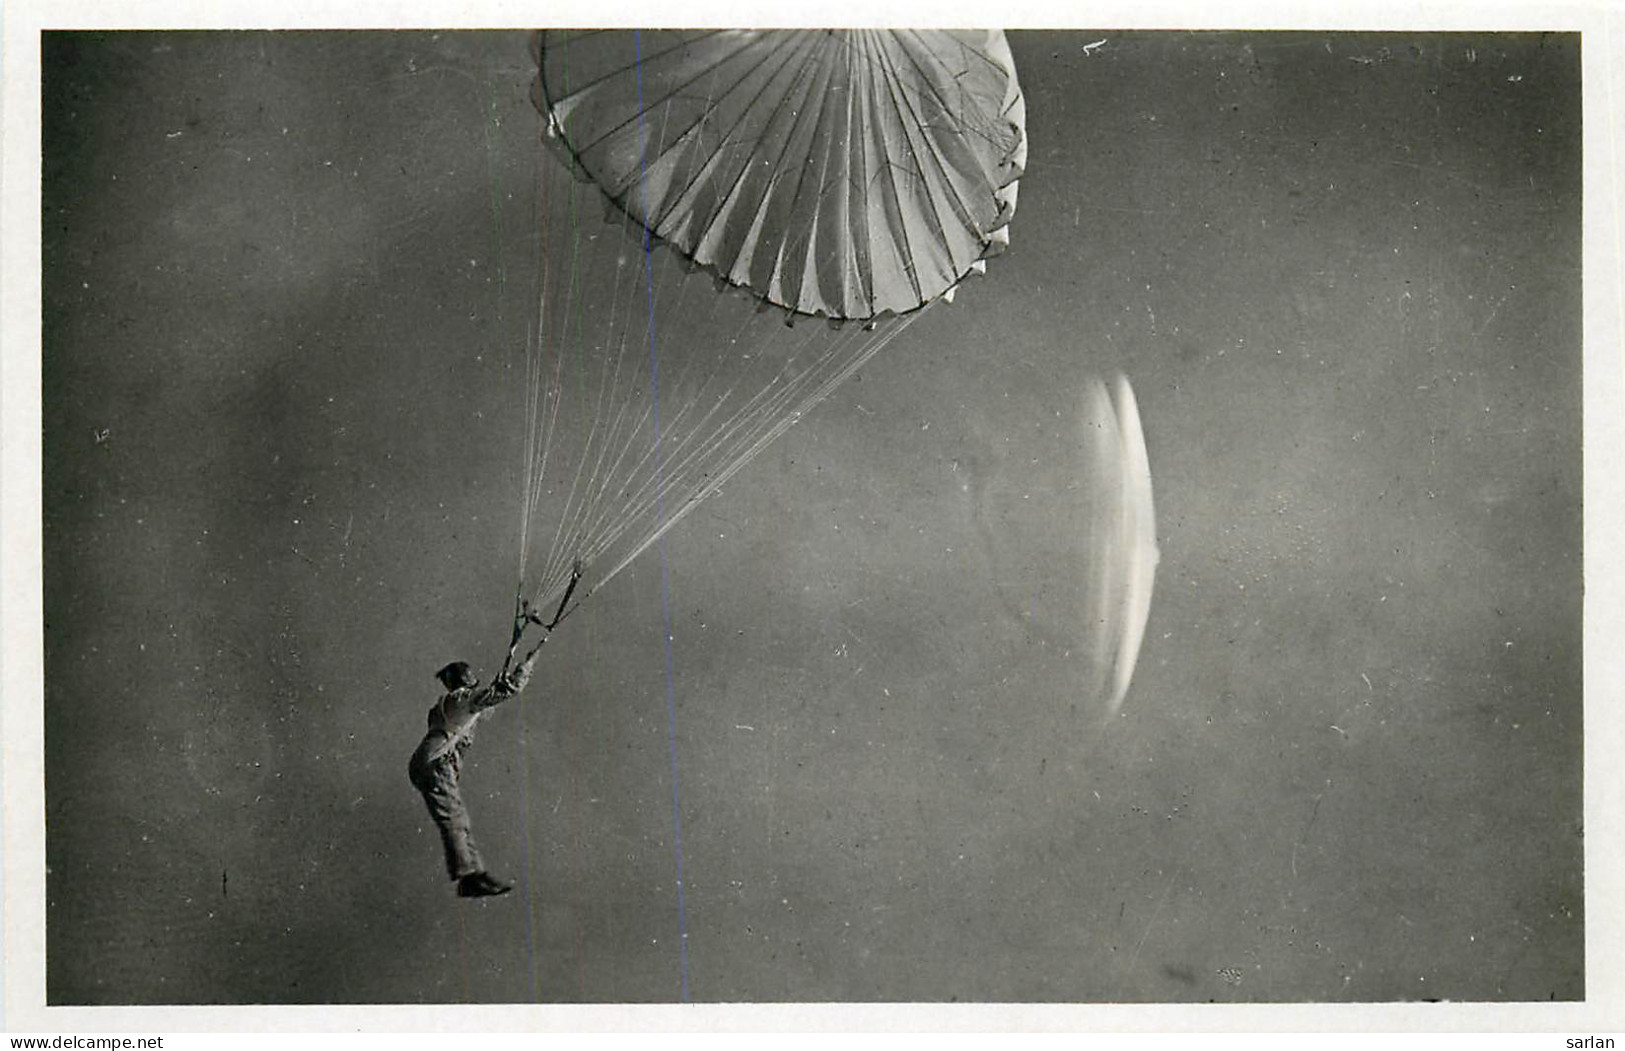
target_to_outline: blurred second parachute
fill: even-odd
[[[1084,434],[1093,465],[1092,514],[1086,552],[1093,613],[1087,627],[1092,643],[1098,694],[1104,697],[1108,715],[1117,713],[1130,687],[1149,615],[1156,568],[1159,560],[1149,460],[1136,400],[1127,378],[1118,376],[1110,394],[1102,381],[1092,381],[1087,389],[1083,414]]]

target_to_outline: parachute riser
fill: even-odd
[[[553,618],[545,622],[522,596],[517,598],[512,640],[503,666],[503,675],[508,671],[526,631],[533,624],[542,628],[543,637],[525,657],[526,662],[537,653],[558,626],[580,603],[570,606],[570,601],[582,576],[583,568],[581,560],[577,559],[572,568],[571,578]]]

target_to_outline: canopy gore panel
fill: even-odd
[[[1008,46],[1000,31],[813,30],[551,31],[538,35],[538,101],[555,136],[578,166],[611,200],[658,238],[732,283],[792,312],[850,320],[911,311],[942,296],[1005,244],[1026,152],[1024,108]]]

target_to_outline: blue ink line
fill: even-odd
[[[526,760],[527,746],[523,716],[524,710],[522,700],[518,705],[517,719],[519,732],[517,736],[520,774],[521,806],[525,861],[524,878],[524,893],[526,908],[526,938],[531,998],[533,1002],[540,1002],[538,983],[535,920],[535,895],[533,873],[533,849],[528,792],[528,764]]]
[[[679,927],[679,953],[682,1003],[690,1001],[687,949],[687,936],[677,758],[675,696],[673,665],[672,624],[669,605],[669,570],[665,540],[663,535],[658,542],[661,566],[661,601],[665,651],[666,696],[668,720],[668,745],[671,779]],[[657,524],[664,519],[658,378],[659,374],[656,346],[652,258],[653,248],[647,217],[639,220],[643,226],[650,361],[657,501]],[[641,73],[641,32],[634,30],[634,36],[640,139],[642,141],[644,112]],[[645,153],[641,159],[645,180],[647,158]]]

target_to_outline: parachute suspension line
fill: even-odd
[[[602,476],[594,499],[595,515],[585,519],[580,531],[583,536],[597,538],[584,554],[589,560],[598,555],[618,538],[635,513],[627,510],[630,503],[635,502],[637,494],[626,491],[620,504],[611,504],[607,498],[609,483],[618,476],[630,479],[644,476],[654,455],[654,445],[642,445],[642,452],[629,468],[624,467],[627,457],[642,444],[635,441],[638,431],[634,430],[622,444],[614,462]],[[681,454],[693,441],[699,430],[725,400],[729,389],[688,434],[675,439],[676,445],[668,449],[668,453]],[[698,401],[697,395],[673,417],[668,417],[663,430],[669,435],[689,414]],[[683,373],[687,374],[692,364],[691,360],[684,363]],[[650,414],[646,409],[643,419],[647,420]]]
[[[538,195],[544,203],[544,214],[539,223],[542,234],[538,251],[540,258],[539,273],[540,289],[537,301],[536,354],[531,363],[527,433],[529,437],[528,473],[524,505],[525,523],[521,541],[528,555],[530,547],[530,524],[538,510],[546,477],[552,433],[557,422],[562,380],[563,356],[557,346],[558,341],[553,332],[555,320],[548,307],[549,291],[552,284],[551,255],[547,249],[548,223],[545,206],[550,203],[545,172],[541,175]]]
[[[537,352],[530,384],[532,412],[527,417],[527,432],[530,442],[530,474],[527,480],[524,534],[522,538],[527,564],[531,545],[529,526],[542,501],[564,393],[563,375],[567,354],[569,318],[568,309],[549,309],[554,300],[552,196],[549,159],[543,129],[538,139],[538,188],[536,196],[542,213],[532,228],[539,231],[538,249]],[[574,244],[576,190],[572,188],[565,201],[571,213],[565,218]],[[579,259],[572,254],[567,277],[572,288],[579,277]]]
[[[746,430],[747,443],[735,442],[725,457],[718,457],[722,465],[699,486],[668,519],[655,523],[655,528],[626,552],[595,586],[601,586],[637,557],[702,501],[717,491],[729,478],[763,450],[774,439],[794,424],[805,410],[824,397],[846,376],[897,333],[889,332],[856,355],[847,367],[841,369],[804,398],[795,412],[790,415],[780,415],[782,398],[776,398],[752,415],[753,430]],[[807,372],[797,379],[802,380],[815,373]],[[712,441],[713,447],[720,445],[722,438]],[[762,421],[776,421],[763,428]]]
[[[576,557],[581,543],[580,523],[592,476],[586,473],[594,445],[600,450],[593,471],[601,468],[604,452],[613,445],[613,436],[625,426],[627,404],[623,400],[611,421],[607,403],[618,388],[627,355],[630,327],[621,320],[631,313],[637,290],[637,282],[625,282],[624,252],[619,251],[612,291],[602,327],[603,345],[594,348],[587,322],[588,291],[580,275],[603,269],[593,264],[614,248],[607,223],[602,234],[583,239],[581,211],[583,194],[597,200],[599,193],[572,179],[569,195],[569,225],[572,281],[564,296],[565,330],[561,340],[566,347],[574,347],[580,400],[585,404],[590,374],[585,364],[595,350],[615,347],[614,361],[602,353],[596,400],[584,439],[586,454],[576,457],[576,469],[569,488],[537,589],[537,597],[557,587]],[[631,218],[622,212],[622,245],[630,239]],[[599,243],[583,267],[582,241]],[[555,416],[565,398],[562,382],[556,386]],[[550,449],[554,443],[552,430],[540,440]],[[599,440],[607,422],[610,439]]]
[[[612,476],[644,477],[643,483],[626,492],[624,502],[614,509],[605,504],[598,518],[586,520],[578,534],[591,540],[581,555],[589,561],[599,556],[656,509],[664,498],[698,484],[699,494],[687,498],[675,519],[716,488],[885,345],[918,317],[917,312],[895,322],[883,335],[873,336],[853,354],[851,338],[797,373],[791,372],[808,346],[822,335],[816,322],[806,325],[799,345],[768,384],[713,430],[711,437],[701,439],[742,380],[736,378],[695,424],[683,419],[699,401],[693,397],[662,431],[668,433],[682,421],[687,433],[666,446],[665,473],[658,480],[647,470],[653,447],[648,446],[629,472],[621,467],[630,445],[624,445],[611,471]],[[597,589],[659,537],[653,531],[588,591]],[[550,572],[540,590],[548,591],[558,577]],[[662,534],[669,525],[656,522],[652,528]],[[706,378],[702,393],[713,384],[716,375]],[[791,405],[794,416],[782,418]]]
[[[761,318],[742,320],[733,339],[718,342],[724,349],[691,394],[674,382],[665,399],[680,406],[661,420],[661,471],[653,470],[654,446],[638,438],[647,432],[653,405],[631,412],[624,397],[612,412],[609,393],[629,371],[624,349],[638,330],[621,322],[619,313],[612,341],[619,353],[605,356],[597,371],[606,381],[584,408],[594,409],[595,420],[586,432],[596,447],[589,481],[572,489],[568,531],[559,531],[569,544],[557,544],[533,590],[532,608],[541,608],[568,585],[572,563],[578,558],[590,565],[628,538],[629,545],[581,596],[582,600],[610,580],[835,389],[923,314],[923,309],[893,320],[878,335],[854,324],[832,338],[821,323],[809,319],[798,327],[792,346],[767,380],[728,372],[729,352]],[[687,375],[699,368],[692,357],[681,360],[676,376]],[[676,497],[682,501],[664,517],[655,518],[663,502]],[[759,388],[745,398],[739,388],[753,381]],[[785,332],[775,316],[766,319],[774,331]],[[747,343],[758,357],[771,357],[755,343]],[[572,330],[565,342],[583,337]]]
[[[629,315],[638,285],[628,281],[623,310],[624,255],[618,253],[604,334],[604,345],[616,347],[612,368],[609,355],[601,355],[597,393],[586,434],[582,438],[584,453],[576,457],[576,466],[538,588],[538,596],[547,593],[558,581],[563,567],[573,562],[572,549],[580,545],[580,518],[591,487],[591,476],[586,473],[594,446],[601,449],[593,471],[601,467],[602,451],[611,445],[611,439],[598,440],[608,414],[606,403],[618,387],[628,350],[627,327],[620,319]],[[587,290],[582,283],[573,280],[566,296],[566,314],[576,322],[573,340],[567,330],[565,342],[578,344],[580,402],[584,405],[589,399],[584,387],[588,380],[589,338],[587,320]],[[579,211],[582,188],[578,182],[571,188],[571,253],[576,262],[571,271],[578,276],[583,270],[580,260],[582,238]],[[608,427],[611,437],[624,425],[626,403],[623,399]],[[602,256],[607,247],[601,243],[592,261]],[[623,239],[629,232],[626,219],[622,227]]]
[[[536,272],[534,288],[536,311],[534,322],[527,322],[525,366],[524,401],[525,418],[524,482],[520,504],[520,545],[516,604],[522,596],[528,563],[530,524],[536,509],[539,472],[536,436],[540,411],[541,342],[544,338],[545,308],[545,291],[547,284],[547,182],[544,171],[539,171],[536,190],[532,198],[532,214],[530,228],[537,238],[539,262]]]
[[[581,263],[581,228],[579,210],[582,187],[572,183],[570,195],[570,247],[572,262],[572,279],[564,300],[566,323],[564,341],[566,345],[577,344],[576,358],[584,363],[588,358],[585,293],[579,278],[583,270]],[[559,514],[555,533],[538,591],[538,597],[548,589],[558,570],[562,554],[567,548],[572,516],[571,511],[576,502],[587,463],[587,456],[578,456],[563,511]],[[603,401],[606,385],[600,381],[598,404],[591,416],[590,428],[585,440],[590,448],[603,418]],[[621,268],[616,269],[617,293],[611,297],[610,332],[614,329],[614,307],[619,298],[618,287],[621,277]],[[568,326],[573,315],[577,323],[573,340]],[[579,390],[586,380],[584,364],[577,385]],[[561,384],[556,396],[561,405],[565,395]],[[586,393],[580,390],[580,397],[584,402]]]
[[[697,494],[696,499],[702,499],[712,493],[774,440],[832,392],[875,354],[916,320],[920,316],[917,312],[899,320],[883,334],[872,337],[843,361],[844,351],[823,357],[811,368],[784,384],[782,390],[738,426],[718,439],[731,442],[730,450],[718,460],[724,465],[716,477]]]
[[[629,494],[619,514],[620,524],[606,534],[606,543],[614,541],[629,526],[647,514],[650,508],[672,490],[688,484],[698,468],[719,461],[726,462],[726,457],[715,457],[715,452],[730,442],[738,432],[764,417],[771,417],[804,380],[807,372],[785,382],[784,377],[801,350],[797,350],[767,388],[756,393],[709,437],[702,439],[698,428],[679,442],[665,482],[651,491],[654,479],[647,479],[637,491]],[[707,422],[726,402],[735,387],[730,387],[718,400],[702,422]]]
[[[628,424],[629,402],[625,397],[615,398],[624,374],[636,374],[627,365],[632,329],[627,321],[637,290],[637,283],[623,281],[628,268],[617,263],[602,336],[603,344],[594,349],[587,322],[587,290],[580,280],[573,279],[568,290],[566,317],[575,329],[566,328],[562,342],[576,349],[571,356],[577,365],[577,407],[589,416],[584,433],[574,435],[582,444],[553,538],[535,593],[538,599],[561,586],[575,560],[585,554],[582,522],[588,520],[606,458],[620,439],[628,443],[642,424],[641,418]],[[585,192],[578,186],[572,188],[572,250],[575,261],[573,274],[597,270],[593,263],[614,247],[601,244],[584,268],[580,260],[579,193]],[[615,354],[598,354],[596,394],[589,394],[592,351],[614,347]],[[562,382],[556,386],[555,414],[566,397]],[[549,448],[554,444],[551,430],[542,440]]]
[[[529,529],[534,510],[533,500],[535,444],[530,438],[534,431],[537,411],[534,374],[536,370],[535,335],[530,322],[527,318],[526,334],[525,381],[523,389],[527,438],[523,450],[523,486],[520,502],[519,550],[515,594],[515,631],[510,648],[510,654],[524,628],[519,619],[524,606],[524,594],[529,548]]]
[[[623,397],[601,442],[597,439],[605,417],[605,403],[613,392],[619,390],[633,331],[631,320],[642,282],[627,282],[623,301],[621,289],[623,276],[632,268],[626,267],[624,249],[616,255],[615,290],[611,297],[606,342],[616,346],[613,376],[598,384],[598,402],[585,443],[587,453],[578,460],[578,469],[548,560],[544,582],[556,579],[563,566],[573,561],[584,538],[583,523],[591,521],[606,485],[600,480],[607,458],[619,442],[632,443],[648,414],[628,424],[628,400]],[[580,322],[581,341],[586,342],[586,314],[584,289],[572,296]],[[633,218],[627,210],[621,209],[621,246],[631,242]],[[602,370],[610,370],[607,355]],[[576,246],[581,241],[577,225]],[[596,445],[596,456],[591,455]]]
[[[737,426],[740,417],[754,410],[759,412],[772,386],[760,392],[719,427],[714,438],[702,442],[703,429],[734,393],[739,383],[737,378],[731,386],[719,395],[710,410],[682,436],[672,439],[677,444],[668,450],[667,470],[668,484],[653,490],[654,479],[643,474],[647,463],[654,453],[650,446],[628,474],[633,477],[645,477],[643,484],[635,491],[628,491],[613,520],[617,523],[613,527],[601,524],[602,548],[610,545],[663,495],[684,482],[688,476],[687,468],[698,458],[706,456]],[[698,402],[714,377],[708,377],[700,392],[692,397],[684,413]],[[773,383],[777,384],[797,355],[793,354]],[[803,349],[810,338],[803,338]]]
[[[575,537],[578,544],[597,534],[599,525],[608,512],[606,500],[612,478],[619,476],[627,456],[639,446],[638,435],[652,417],[653,405],[648,406],[638,418],[629,423],[628,398],[623,396],[616,410],[613,424],[602,441],[595,441],[596,435],[590,435],[587,444],[597,446],[597,453],[584,487],[587,495],[567,512],[570,536]],[[594,417],[599,420],[604,415],[602,405],[612,391],[618,390],[632,330],[629,324],[620,334],[614,376],[599,386],[600,409]],[[665,417],[662,430],[668,432],[685,421],[692,408],[690,404],[681,406],[676,415]],[[549,558],[549,565],[557,569],[568,563],[572,555],[568,547],[558,546]],[[691,358],[678,373],[678,379],[685,377],[692,366]],[[688,282],[678,282],[683,286],[675,310],[679,311]],[[590,548],[574,553],[590,558],[595,552]],[[642,342],[647,342],[649,330],[644,328]],[[643,456],[645,460],[654,454],[648,449]],[[640,459],[634,466],[634,471],[645,462]],[[657,289],[666,282],[658,281]]]
[[[610,298],[605,343],[615,347],[613,367],[607,354],[602,356],[597,401],[584,443],[587,453],[580,458],[537,589],[538,597],[554,588],[574,561],[597,553],[590,547],[583,548],[604,516],[609,484],[651,418],[652,404],[634,420],[628,410],[632,401],[622,396],[612,414],[606,404],[620,387],[623,373],[628,372],[626,362],[634,328],[630,321],[642,282],[627,282],[623,299],[622,278],[629,270],[620,254],[615,269],[615,289]],[[640,346],[651,342],[657,302],[669,283],[678,287],[678,313],[692,281],[655,281],[642,298],[650,298]],[[577,337],[584,347],[587,342],[586,291],[573,283],[569,299],[578,320]],[[621,245],[630,243],[635,221],[629,211],[621,210]],[[581,239],[574,194],[572,198],[572,250],[579,254]],[[665,431],[682,423],[693,405],[686,405],[661,428]],[[680,370],[677,379],[683,380],[692,364],[692,359]],[[656,263],[652,253],[645,253],[644,266]],[[717,299],[712,296],[708,313],[715,314]]]
[[[579,201],[581,187],[572,180],[563,202],[568,209],[564,233],[570,237],[570,262],[567,292],[557,309],[548,310],[554,298],[551,268],[554,252],[550,184],[550,173],[554,172],[546,140],[551,131],[545,125],[539,129],[537,156],[539,189],[535,199],[541,201],[544,215],[532,228],[540,231],[538,271],[544,275],[537,306],[539,332],[552,335],[552,339],[541,339],[540,362],[533,389],[541,410],[527,421],[534,468],[527,483],[527,525],[521,540],[528,560],[531,543],[528,523],[536,514],[547,491],[547,472],[565,394],[563,373],[570,352],[570,306],[581,279]],[[558,328],[555,335],[541,323],[543,319]],[[551,375],[545,366],[551,349]],[[521,595],[525,586],[521,578]]]
[[[654,530],[640,540],[607,571],[589,591],[596,591],[656,542],[694,508],[715,492],[734,475],[833,391],[924,313],[923,308],[900,319],[884,333],[872,338],[845,362],[818,381],[800,400],[789,414],[775,416],[776,408],[757,414],[757,422],[772,419],[772,424],[760,429],[742,450],[731,453],[724,466],[710,478],[671,515],[657,524]],[[814,375],[810,370],[797,379]]]
[[[879,336],[853,328],[832,347],[819,347],[811,364],[801,364],[809,348],[826,335],[818,322],[805,324],[794,349],[776,366],[777,372],[764,387],[719,421],[743,380],[736,375],[724,388],[718,378],[727,374],[719,365],[702,379],[698,394],[686,394],[679,412],[662,420],[664,470],[657,475],[651,468],[652,446],[637,442],[638,428],[613,427],[626,436],[609,466],[596,468],[592,505],[598,509],[592,517],[573,516],[572,534],[581,540],[575,556],[591,564],[634,531],[638,533],[631,547],[586,592],[587,596],[608,581],[704,499],[899,334],[920,315],[919,311],[896,320]],[[558,558],[559,570],[547,572],[535,587],[536,605],[565,585],[571,560]],[[652,522],[662,502],[676,495],[683,500],[674,515]],[[605,499],[612,479],[625,479],[615,504]],[[751,322],[747,320],[726,346],[735,346]],[[641,450],[628,470],[626,462],[641,444]],[[684,360],[682,373],[693,370],[692,360]],[[616,341],[629,340],[630,333],[622,331]],[[774,330],[782,330],[775,319],[768,319]],[[600,442],[599,459],[604,460],[604,446]]]

